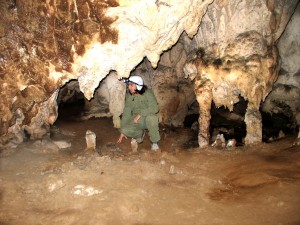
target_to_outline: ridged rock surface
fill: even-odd
[[[279,52],[281,59],[281,68],[278,79],[275,84],[273,90],[267,98],[263,105],[263,110],[272,114],[277,114],[281,113],[290,118],[294,121],[294,124],[300,126],[300,59],[300,3],[298,6],[289,23],[285,31],[279,40],[278,44]],[[299,138],[300,136],[300,129],[299,131]]]
[[[175,44],[183,31],[192,37],[196,32],[202,17],[212,0],[150,1],[137,0],[133,1],[69,1],[65,0],[47,1],[30,0],[25,2],[13,1],[0,1],[0,8],[1,17],[0,24],[0,54],[1,93],[3,97],[0,102],[1,112],[0,134],[3,142],[9,141],[13,136],[6,137],[9,127],[13,126],[18,116],[15,112],[19,109],[25,117],[21,124],[32,127],[40,105],[53,95],[56,90],[72,79],[78,79],[80,89],[87,99],[91,99],[100,81],[108,75],[111,70],[117,71],[119,78],[129,76],[130,71],[146,57],[150,60],[153,66],[157,65],[161,53]],[[49,118],[43,118],[45,127],[49,127]],[[29,135],[34,135],[29,131]]]
[[[282,63],[278,81],[266,101],[264,110],[276,113],[282,111],[293,118],[299,126],[299,62],[299,10],[298,1],[254,0],[256,1],[188,0],[145,1],[141,0],[127,1],[121,0],[99,1],[73,1],[65,0],[47,1],[30,0],[25,2],[15,1],[0,1],[0,8],[0,89],[2,97],[0,101],[0,129],[1,143],[12,141],[19,144],[25,137],[25,132],[32,138],[39,138],[49,131],[49,127],[57,119],[57,102],[69,96],[61,96],[63,92],[70,94],[72,90],[81,91],[85,95],[87,116],[103,112],[102,116],[113,116],[115,128],[119,126],[119,118],[123,106],[125,85],[117,79],[128,76],[132,73],[143,76],[147,85],[153,89],[158,98],[160,109],[159,117],[162,124],[182,127],[184,119],[191,111],[195,112],[195,101],[197,94],[191,81],[184,77],[183,68],[188,55],[200,49],[204,50],[208,65],[212,68],[221,62],[232,63],[231,68],[235,67],[242,72],[245,85],[239,88],[239,92],[234,94],[235,98],[225,100],[224,91],[231,93],[237,88],[229,83],[215,82],[212,86],[216,107],[224,105],[231,109],[232,104],[238,101],[236,97],[240,95],[247,100],[254,99],[254,120],[250,119],[247,124],[256,123],[247,139],[251,143],[261,140],[261,131],[256,129],[261,123],[258,108],[270,91],[277,77],[280,66],[276,51],[277,44]],[[252,90],[245,84],[249,80],[258,86]],[[69,80],[74,80],[72,84],[63,87]],[[219,71],[209,71],[215,76]],[[288,102],[283,108],[282,102]]]

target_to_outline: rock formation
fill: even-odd
[[[264,103],[262,109],[263,111],[268,112],[272,114],[277,114],[281,113],[292,119],[294,126],[300,127],[300,69],[299,65],[300,59],[300,29],[299,25],[300,21],[300,4],[299,4],[293,15],[283,34],[280,38],[278,43],[279,53],[281,57],[281,68],[278,79],[276,82],[272,91]],[[300,136],[300,129],[299,131],[299,138]]]
[[[228,67],[244,78],[244,84],[237,79],[233,83],[214,80],[210,85],[217,88],[211,90],[212,98],[217,106],[226,105],[230,110],[239,95],[249,101],[246,116],[247,130],[246,143],[253,143],[261,140],[261,122],[259,110],[260,105],[271,90],[280,66],[276,51],[277,42],[282,61],[282,67],[274,90],[267,98],[263,110],[274,113],[282,112],[294,118],[299,127],[299,79],[299,29],[297,25],[299,18],[299,1],[269,0],[258,0],[247,2],[235,0],[229,2],[217,0],[172,0],[128,1],[118,0],[102,1],[68,0],[42,1],[32,0],[23,2],[10,0],[0,2],[0,89],[2,97],[0,101],[0,140],[2,144],[9,142],[20,143],[28,136],[33,139],[40,138],[49,132],[49,128],[57,119],[57,105],[80,91],[85,95],[85,114],[87,118],[93,114],[113,116],[114,126],[119,127],[119,117],[122,112],[124,96],[124,86],[120,79],[134,73],[143,76],[147,85],[153,89],[158,98],[161,110],[159,114],[160,122],[165,125],[182,126],[186,116],[194,111],[196,95],[198,102],[200,96],[194,93],[192,81],[184,78],[183,67],[188,55],[200,49],[205,51],[204,61],[206,69],[210,68],[210,74],[217,79],[216,75]],[[290,45],[297,46],[292,52],[288,50]],[[209,110],[209,106],[201,107],[200,111]],[[251,82],[253,89],[246,85],[245,81]],[[233,98],[225,101],[226,93]],[[210,127],[202,123],[199,127]],[[287,93],[282,99],[282,92]],[[293,14],[291,22],[287,25]],[[282,107],[283,101],[287,103]]]
[[[80,118],[87,119],[93,117],[113,117],[113,121],[114,127],[119,128],[120,126],[120,117],[123,112],[124,105],[125,99],[125,95],[126,87],[124,82],[119,80],[115,72],[111,72],[100,84],[99,88],[96,89],[94,97],[91,101],[86,100],[85,104],[84,115]]]
[[[233,105],[239,101],[239,95],[248,101],[247,111],[245,116],[245,120],[247,127],[247,135],[245,139],[245,144],[250,144],[262,141],[262,129],[261,116],[259,110],[260,104],[270,92],[273,84],[277,77],[279,68],[278,63],[278,54],[275,47],[268,50],[267,46],[263,44],[262,38],[258,35],[254,34],[247,34],[248,37],[238,38],[234,42],[230,43],[228,49],[224,58],[220,58],[213,55],[206,56],[203,49],[199,49],[196,53],[191,55],[184,68],[186,75],[191,77],[195,82],[194,88],[197,100],[199,104],[199,130],[198,141],[200,147],[205,147],[209,145],[210,137],[209,131],[211,114],[210,116],[212,100],[217,107],[224,106],[233,111]],[[259,51],[253,51],[253,49],[249,52],[244,51],[244,55],[232,54],[232,50],[238,46],[246,48],[249,46],[259,46]],[[242,40],[242,43],[238,40]]]
[[[1,19],[0,24],[0,53],[1,93],[4,98],[0,101],[1,111],[1,142],[4,143],[14,138],[11,136],[7,138],[9,127],[14,125],[16,118],[15,111],[19,109],[24,115],[23,126],[33,123],[38,112],[37,108],[51,97],[55,91],[74,78],[78,80],[80,89],[88,100],[92,98],[95,90],[99,85],[100,81],[108,75],[110,71],[115,70],[120,78],[129,76],[130,71],[147,56],[153,67],[157,66],[161,53],[175,44],[183,31],[191,37],[195,34],[202,17],[212,0],[166,1],[145,1],[141,0],[133,1],[72,1],[66,0],[44,1],[32,0],[27,2],[11,1],[1,1],[0,6]],[[44,124],[48,126],[49,118],[44,117]]]

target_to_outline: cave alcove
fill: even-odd
[[[223,106],[217,108],[213,101],[211,107],[210,134],[210,143],[213,143],[217,134],[223,134],[226,140],[233,139],[237,140],[237,146],[244,146],[243,140],[246,136],[246,125],[244,121],[246,111],[248,102],[243,98],[239,96],[239,102],[234,105],[232,113],[231,111]],[[291,110],[286,110],[289,112],[281,113],[272,113],[264,112],[261,108],[260,110],[262,121],[262,142],[268,143],[277,140],[286,136],[296,136],[299,129],[294,120],[291,114]],[[192,110],[192,113],[190,113],[185,117],[184,124],[185,127],[190,128],[195,132],[196,137],[198,134],[199,123],[198,125],[199,114]],[[198,109],[200,107],[197,105]]]
[[[79,90],[77,81],[72,80],[59,89],[59,93],[57,98],[58,112],[58,116],[57,120],[66,120],[73,119],[77,118],[81,116],[83,112],[85,104],[85,98],[82,92]]]
[[[226,140],[233,139],[237,141],[238,146],[243,146],[243,140],[246,135],[246,125],[244,121],[244,117],[246,112],[247,102],[241,96],[238,103],[234,104],[233,110],[232,112],[228,109],[223,106],[217,108],[213,101],[211,105],[211,110],[210,131],[209,129],[210,135],[210,143],[213,143],[215,139],[217,134],[223,134]],[[193,130],[196,136],[198,136],[198,132],[199,124],[198,125],[199,114],[195,113],[189,113],[185,118],[184,122],[184,126]],[[199,108],[199,104],[197,107]],[[192,110],[193,112],[196,110]]]
[[[225,106],[217,107],[212,101],[211,112],[211,117],[210,130],[211,142],[213,142],[217,134],[223,134],[225,139],[225,140],[234,139],[236,140],[238,146],[243,145],[243,140],[246,136],[246,125],[244,119],[248,102],[243,99],[245,98],[239,97],[239,102],[234,105],[232,112],[227,108],[223,107]]]
[[[298,127],[297,127],[292,119],[294,117],[290,116],[285,115],[287,114],[281,113],[273,113],[273,114],[261,111],[262,118],[263,132],[262,142],[271,142],[277,139],[284,138],[282,137],[289,136],[293,136],[297,135],[298,129]]]

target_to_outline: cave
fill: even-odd
[[[85,101],[83,93],[78,90],[78,82],[74,81],[71,81],[59,89],[59,91],[58,96],[56,100],[57,101],[58,111],[57,109],[58,115],[57,120],[66,120],[72,118],[80,118],[83,112],[84,114]]]
[[[0,0],[0,88],[2,97],[0,101],[0,224],[225,224],[300,224],[299,208],[300,204],[300,80],[299,72],[300,52],[300,1],[261,0],[251,1],[188,0],[184,1],[166,0],[133,1],[113,0],[78,1],[74,0],[36,1]],[[126,97],[129,89],[126,80],[134,76],[140,76],[145,86],[154,92],[159,110],[155,115],[158,119],[160,136],[159,149],[151,150],[150,131],[146,129],[142,140],[132,149],[133,137],[126,137],[119,143]]]

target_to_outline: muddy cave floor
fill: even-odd
[[[264,143],[249,147],[239,147],[229,150],[210,147],[204,151],[194,147],[196,139],[191,139],[190,129],[182,128],[174,130],[162,128],[160,145],[162,152],[151,152],[149,139],[146,134],[144,142],[139,145],[138,154],[131,154],[129,139],[120,144],[115,144],[119,135],[118,130],[114,128],[110,118],[100,118],[83,121],[69,120],[58,120],[53,127],[50,139],[35,141],[27,141],[15,148],[2,149],[0,153],[0,224],[150,224],[294,224],[300,224],[300,146],[293,146],[295,137],[289,137],[270,143]],[[101,154],[84,152],[86,146],[85,133],[89,129],[97,134],[97,151]],[[57,150],[49,140],[71,142],[72,146],[64,149]]]

